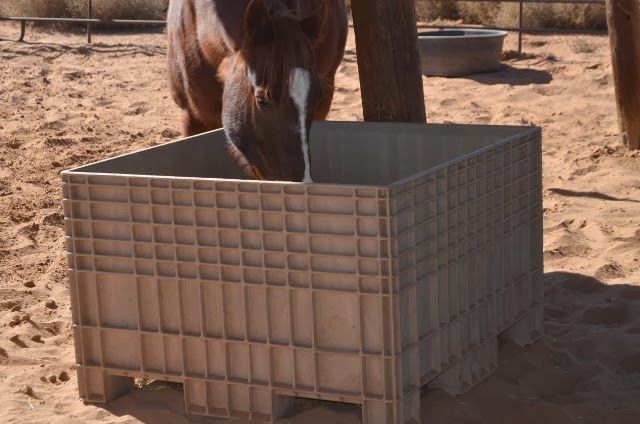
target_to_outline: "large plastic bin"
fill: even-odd
[[[293,396],[361,404],[364,423],[404,423],[420,419],[420,386],[429,383],[455,393],[465,391],[497,368],[497,335],[505,331],[521,344],[535,340],[542,326],[542,248],[541,131],[534,127],[475,126],[325,122],[313,124],[311,138],[313,184],[247,181],[226,151],[223,131],[211,132],[63,172],[62,178],[79,389],[82,399],[103,403],[130,389],[135,376],[184,383],[185,408],[193,413],[270,422],[285,412]]]

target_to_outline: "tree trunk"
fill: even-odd
[[[426,122],[426,118],[419,53],[418,48],[415,4],[414,0],[352,0],[351,4],[355,31],[360,82],[364,116],[365,121],[390,122]]]
[[[607,18],[611,48],[612,62],[621,137],[624,145],[631,149],[640,149],[640,0],[607,0]]]

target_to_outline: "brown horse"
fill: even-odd
[[[168,16],[168,51],[170,83],[174,99],[184,112],[183,129],[186,136],[224,126],[230,150],[251,178],[311,182],[308,136],[312,120],[324,120],[328,114],[334,93],[334,77],[344,52],[348,27],[344,0],[171,0]]]

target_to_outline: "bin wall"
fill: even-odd
[[[534,134],[501,145],[395,185],[391,191],[391,218],[393,287],[399,294],[400,326],[402,330],[397,336],[404,356],[412,356],[405,374],[413,377],[410,384],[419,385],[427,383],[478,346],[493,338],[524,318],[536,313],[543,301],[541,146],[539,137]],[[419,373],[414,369],[415,356],[419,357]]]
[[[393,326],[387,189],[264,183],[222,182],[97,175],[65,175],[64,182],[65,209],[76,346],[84,399],[107,401],[107,389],[101,389],[102,371],[126,370],[130,374],[184,382],[188,410],[227,417],[243,413],[272,415],[272,391],[332,399],[344,398],[354,403],[387,402],[392,408],[394,375],[397,365],[391,336]]]

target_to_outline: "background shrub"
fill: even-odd
[[[497,25],[509,27],[517,25],[518,11],[518,4],[510,3],[474,2],[447,0],[416,0],[416,8],[418,20],[424,22],[448,20],[457,20],[467,24]],[[605,8],[601,5],[547,4],[525,4],[524,25],[528,27],[584,29],[606,29]],[[86,16],[87,0],[0,0],[0,15],[17,16],[25,16],[62,17],[67,16],[82,17]],[[169,0],[93,0],[93,15],[98,18],[143,19],[164,19]],[[351,0],[347,0],[348,6]]]

